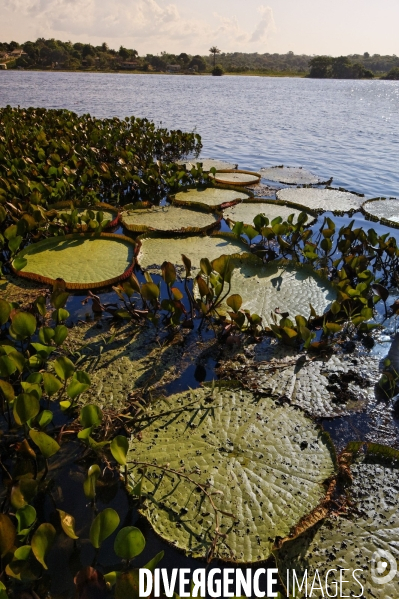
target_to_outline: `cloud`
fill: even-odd
[[[274,18],[272,8],[268,6],[260,6],[258,10],[262,16],[256,28],[248,41],[251,43],[268,41],[269,35],[276,30]]]
[[[260,20],[252,33],[241,28],[237,17],[214,13],[208,22],[205,17],[199,18],[188,11],[182,15],[175,3],[161,0],[115,0],[111,3],[103,0],[3,0],[6,12],[2,15],[7,17],[0,26],[0,37],[7,40],[11,33],[19,42],[38,37],[53,37],[98,44],[105,40],[112,48],[121,45],[135,47],[141,55],[150,52],[154,53],[164,50],[175,52],[204,53],[216,42],[221,49],[226,52],[241,49],[246,45],[258,42],[264,44],[275,25],[271,7],[260,7]]]

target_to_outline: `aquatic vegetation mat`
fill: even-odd
[[[310,314],[310,303],[318,314],[323,314],[330,304],[335,299],[336,293],[332,285],[325,279],[313,272],[311,268],[302,267],[298,268],[290,263],[286,265],[280,265],[276,263],[270,263],[266,265],[256,265],[250,260],[243,259],[237,266],[233,273],[231,281],[231,293],[240,295],[243,301],[242,308],[262,317],[264,325],[274,323],[270,313],[275,313],[276,309],[281,313],[288,313],[293,317],[298,314],[308,318]]]
[[[279,200],[290,202],[300,209],[309,209],[319,213],[330,211],[336,214],[345,213],[351,213],[360,210],[363,201],[362,196],[349,192],[336,189],[300,188],[286,188],[278,191],[276,195]]]
[[[231,169],[237,169],[237,164],[230,163],[220,160],[209,158],[203,158],[199,157],[199,158],[186,161],[182,160],[178,161],[177,163],[185,166],[187,170],[190,170],[197,167],[197,163],[201,163],[202,169],[205,172],[209,172],[211,168],[215,168],[216,170]]]
[[[260,173],[263,178],[268,180],[291,185],[314,185],[321,184],[323,181],[317,176],[303,168],[299,167],[275,166],[274,167],[264,168],[260,169]]]
[[[292,214],[294,214],[294,222],[296,221],[301,211],[295,208],[290,207],[276,201],[265,202],[255,201],[245,201],[225,209],[223,213],[224,218],[228,219],[234,222],[243,222],[246,224],[252,224],[255,217],[259,214],[263,214],[271,221],[279,216],[285,221]]]
[[[121,235],[105,234],[89,236],[78,234],[64,236],[48,238],[31,245],[19,252],[13,262],[14,268],[18,275],[41,282],[54,284],[56,278],[62,278],[66,283],[68,289],[80,289],[100,287],[111,284],[129,275],[133,266],[135,243],[129,238]],[[15,268],[25,261],[27,263],[19,269]]]
[[[373,220],[379,220],[380,222],[389,226],[399,227],[399,200],[392,198],[382,198],[374,200],[369,200],[364,203],[362,207],[365,214]]]
[[[133,232],[156,231],[182,233],[206,231],[216,226],[221,217],[209,212],[205,212],[176,206],[163,206],[144,209],[140,209],[128,210],[122,214],[122,223],[124,227]]]
[[[223,254],[232,255],[238,255],[248,252],[248,246],[238,238],[231,234],[215,234],[208,236],[192,236],[184,238],[162,238],[143,235],[140,239],[141,246],[137,258],[138,263],[143,269],[159,271],[164,261],[168,261],[175,265],[182,266],[182,253],[191,260],[193,268],[199,268],[201,258],[206,257],[210,260],[214,260]]]
[[[221,208],[225,204],[239,201],[250,198],[252,194],[240,190],[212,187],[202,188],[204,187],[198,187],[179,192],[172,196],[173,200],[176,204],[188,205],[193,204],[201,204],[216,209]]]
[[[215,174],[210,176],[216,183],[223,184],[241,186],[249,185],[258,183],[261,177],[262,176],[258,173],[250,171],[236,170],[227,170],[218,170]]]
[[[234,359],[222,363],[219,369],[219,377],[239,380],[248,388],[276,398],[283,398],[315,417],[330,418],[364,410],[375,394],[375,388],[380,376],[378,361],[367,356],[355,357],[332,355],[324,357],[310,358],[292,348],[279,346],[274,344],[267,347],[265,352],[257,350],[255,359],[246,359],[240,355],[240,360]]]
[[[166,540],[193,557],[206,557],[210,553],[224,560],[242,563],[256,562],[267,559],[273,548],[277,537],[285,537],[300,520],[314,510],[326,498],[326,482],[335,474],[335,460],[333,447],[329,439],[314,423],[295,408],[277,405],[272,399],[264,398],[258,401],[252,393],[241,391],[201,389],[168,397],[169,406],[164,414],[149,416],[147,424],[144,419],[140,437],[131,439],[128,461],[134,484],[141,482],[141,491],[144,501],[141,512],[149,521],[156,532]]]
[[[316,571],[324,583],[328,571],[333,567],[337,570],[346,569],[344,592],[347,596],[384,597],[393,599],[398,596],[399,575],[396,571],[396,563],[399,559],[399,549],[397,544],[399,523],[399,471],[397,463],[389,461],[390,448],[381,446],[372,446],[376,452],[375,456],[371,454],[359,459],[351,466],[352,484],[348,489],[352,503],[352,508],[347,516],[332,517],[310,529],[293,541],[284,543],[282,547],[277,553],[277,561],[282,580],[286,585],[285,574],[287,569],[295,569],[298,578],[301,582],[307,568],[308,594]],[[359,584],[352,576],[353,569],[357,569],[356,576],[365,589],[362,594]],[[378,562],[385,562],[386,566],[379,571]],[[311,596],[297,592],[298,597]],[[330,585],[330,593],[334,593],[334,586]],[[330,573],[330,581],[335,578]]]

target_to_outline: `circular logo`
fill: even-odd
[[[397,573],[397,563],[393,555],[388,551],[378,549],[373,553],[371,561],[371,577],[374,583],[381,585],[391,582]]]

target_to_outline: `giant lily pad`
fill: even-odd
[[[296,221],[301,211],[291,207],[287,206],[283,203],[276,201],[271,201],[267,202],[263,201],[249,200],[225,209],[223,213],[224,217],[234,222],[243,222],[252,225],[254,218],[259,214],[263,214],[271,221],[279,216],[286,221],[289,215],[294,214],[294,222]]]
[[[261,177],[262,176],[258,173],[250,171],[227,169],[223,170],[218,170],[215,174],[210,176],[214,181],[220,184],[242,186],[244,186],[258,183]]]
[[[394,198],[380,198],[366,201],[362,207],[367,216],[368,216],[373,220],[379,220],[380,222],[389,226],[399,227],[399,200]]]
[[[20,276],[46,283],[54,284],[55,279],[60,278],[65,279],[67,289],[83,289],[100,287],[112,284],[130,275],[133,267],[134,251],[134,242],[128,237],[110,234],[92,235],[73,234],[61,237],[52,237],[38,242],[27,247],[17,254],[16,259],[25,259],[27,264],[17,271]]]
[[[325,582],[327,571],[336,568],[335,572],[330,573],[329,582],[333,581],[341,569],[346,569],[343,588],[341,596],[382,597],[392,599],[398,597],[399,575],[396,570],[396,563],[399,559],[398,537],[399,521],[399,468],[397,462],[391,463],[384,458],[384,453],[393,453],[389,448],[379,447],[380,457],[370,455],[357,461],[351,468],[353,482],[350,492],[353,504],[352,512],[346,517],[330,518],[305,532],[293,541],[284,543],[276,556],[282,580],[286,582],[286,570],[295,570],[298,579],[302,580],[307,569],[308,593],[317,570],[321,580]],[[357,569],[356,576],[364,588],[364,592],[351,574]],[[310,594],[296,593],[298,597],[310,596]],[[330,585],[330,592],[333,597],[334,586]]]
[[[189,189],[177,193],[173,198],[174,203],[181,205],[202,205],[210,208],[217,209],[221,208],[224,204],[236,203],[242,200],[250,198],[252,194],[241,190],[223,188],[219,187],[198,187],[196,188],[187,188]]]
[[[97,213],[101,211],[102,212],[104,221],[110,221],[108,228],[116,226],[119,219],[119,213],[117,208],[109,204],[100,202],[89,208],[81,207],[80,203],[77,203],[65,201],[49,206],[49,211],[56,210],[59,215],[66,214],[71,214],[73,210],[78,209],[79,216],[88,217],[88,212],[92,211],[97,219]]]
[[[217,215],[207,212],[199,211],[182,207],[172,206],[163,206],[161,207],[153,207],[149,209],[138,209],[130,210],[122,214],[122,223],[124,227],[133,232],[158,231],[180,233],[178,232],[187,233],[189,232],[196,233],[208,230],[216,226],[220,219]]]
[[[222,559],[242,563],[255,562],[267,559],[278,537],[285,537],[301,518],[309,514],[323,501],[326,491],[325,484],[335,473],[334,450],[328,437],[314,423],[295,408],[278,405],[271,399],[257,400],[251,392],[202,389],[169,397],[169,409],[158,417],[154,416],[141,431],[140,439],[132,439],[128,459],[134,484],[140,481],[144,466],[147,474],[142,479],[142,491],[145,501],[141,510],[158,534],[177,547],[196,557],[205,557],[216,540],[215,554]],[[211,500],[218,511],[218,531],[222,536],[215,536],[216,519]]]
[[[237,267],[233,272],[231,283],[231,293],[240,295],[243,300],[242,308],[261,316],[264,324],[274,323],[270,315],[278,308],[280,312],[288,312],[292,318],[299,314],[307,318],[310,314],[310,303],[314,307],[317,313],[321,315],[335,298],[336,294],[333,287],[329,282],[306,267],[297,268],[291,264],[284,266],[277,263],[270,263],[266,265],[254,265],[252,261],[245,258],[241,261],[237,260]]]
[[[187,161],[180,160],[177,164],[185,165],[186,169],[190,170],[194,167],[196,169],[197,163],[201,163],[202,168],[204,172],[209,172],[211,168],[215,168],[216,170],[227,169],[236,169],[238,164],[234,164],[215,159],[209,158],[197,158],[199,159],[194,159]]]
[[[289,202],[300,209],[308,209],[319,213],[330,211],[336,214],[345,213],[352,213],[361,209],[362,201],[362,196],[350,192],[327,188],[326,189],[312,188],[286,188],[278,191],[276,195],[279,200]]]
[[[375,386],[380,376],[378,361],[369,357],[357,358],[334,355],[314,360],[307,359],[306,354],[298,353],[295,349],[278,344],[268,346],[264,352],[257,350],[255,360],[241,356],[239,361],[233,359],[223,363],[219,369],[219,376],[240,380],[249,388],[277,398],[283,397],[313,416],[330,418],[364,410],[367,403],[374,398]]]
[[[210,260],[217,258],[222,254],[237,255],[248,252],[248,246],[240,240],[237,236],[230,234],[214,234],[209,236],[193,236],[179,239],[153,237],[148,235],[141,238],[141,245],[137,259],[142,268],[156,271],[160,271],[160,266],[165,260],[179,266],[183,265],[181,256],[184,254],[191,260],[193,268],[199,268],[201,258],[207,257]]]
[[[291,185],[314,185],[321,184],[322,180],[318,177],[305,169],[298,167],[274,166],[275,167],[264,168],[260,169],[260,173],[264,179]]]

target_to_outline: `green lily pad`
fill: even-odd
[[[294,221],[295,223],[301,211],[297,209],[287,206],[285,204],[274,201],[267,202],[263,201],[250,200],[235,205],[228,208],[223,211],[224,218],[231,220],[233,222],[242,222],[251,225],[253,224],[253,219],[259,214],[264,214],[271,221],[279,216],[285,221],[291,214],[295,215]]]
[[[394,198],[379,198],[366,201],[362,207],[366,215],[370,217],[371,220],[379,220],[380,222],[389,226],[399,227],[399,200]]]
[[[132,438],[128,459],[134,485],[142,478],[142,468],[146,466],[146,475],[142,481],[142,492],[145,498],[141,511],[160,536],[193,557],[205,557],[215,538],[215,515],[210,498],[218,511],[219,531],[214,554],[224,560],[242,563],[258,562],[268,558],[278,537],[285,537],[301,518],[313,511],[325,497],[325,483],[335,472],[334,450],[328,436],[299,411],[292,407],[277,405],[272,399],[264,398],[258,401],[252,393],[243,391],[200,389],[169,397],[169,410],[148,422],[141,432],[141,439]]]
[[[160,271],[160,266],[165,260],[179,266],[183,266],[181,255],[183,254],[188,257],[191,261],[193,268],[199,268],[201,258],[207,257],[210,260],[216,259],[223,254],[232,255],[230,256],[248,253],[248,246],[236,236],[231,234],[214,234],[209,236],[192,236],[184,238],[161,238],[148,235],[140,237],[141,244],[137,259],[138,262],[143,269],[155,271]]]
[[[134,242],[129,238],[122,235],[104,234],[88,236],[79,234],[68,235],[63,237],[54,237],[40,241],[25,248],[16,256],[25,258],[28,264],[16,274],[24,277],[51,284],[59,277],[65,280],[67,289],[80,289],[95,288],[110,285],[128,276],[131,272],[133,266],[134,252]]]
[[[397,462],[391,464],[382,457],[370,455],[360,459],[351,467],[353,482],[350,492],[353,505],[352,509],[347,517],[332,517],[310,529],[292,541],[284,543],[277,554],[277,560],[282,580],[286,581],[286,570],[295,568],[298,579],[302,580],[306,568],[308,573],[309,591],[316,569],[324,582],[328,570],[334,568],[338,571],[343,568],[347,570],[343,579],[348,581],[343,586],[342,596],[354,596],[394,598],[398,596],[399,575],[396,571],[396,563],[393,571],[387,555],[375,555],[376,551],[388,552],[395,562],[399,561],[398,535],[399,523],[399,468]],[[356,575],[365,589],[362,594],[359,584],[352,578],[353,569],[358,569]],[[379,574],[377,567],[379,562],[386,562],[386,568]],[[330,576],[330,581],[334,580],[334,571]],[[335,587],[330,587],[331,597]],[[306,596],[299,592],[298,597]],[[386,583],[382,580],[386,576]]]
[[[271,313],[278,309],[282,312],[288,312],[291,317],[302,315],[307,319],[310,315],[310,303],[315,309],[318,315],[323,314],[336,296],[334,288],[330,282],[313,272],[310,268],[302,267],[298,268],[290,263],[286,265],[275,263],[270,263],[266,265],[255,265],[252,260],[244,258],[236,260],[237,266],[233,272],[231,283],[231,294],[239,294],[243,299],[242,309],[257,314],[262,317],[264,325],[273,324]]]
[[[219,187],[199,187],[195,188],[189,188],[172,196],[173,202],[179,205],[202,205],[214,209],[220,209],[224,204],[235,203],[251,197],[251,194],[244,191]]]
[[[306,354],[298,353],[295,349],[277,344],[269,344],[264,352],[257,348],[255,358],[240,357],[239,361],[232,359],[223,363],[218,371],[222,378],[238,379],[252,389],[277,398],[283,397],[313,416],[330,418],[364,410],[366,405],[374,398],[376,384],[380,377],[378,360],[368,357],[357,358],[334,355],[316,360],[307,359]]]
[[[229,169],[236,169],[238,164],[234,164],[215,159],[209,158],[198,158],[187,161],[180,160],[177,164],[185,165],[186,169],[190,170],[194,167],[196,169],[197,163],[201,163],[202,169],[205,172],[209,172],[211,168],[215,168],[216,170]]]
[[[225,170],[218,170],[215,174],[210,176],[216,183],[228,185],[244,186],[259,183],[261,176],[260,174],[255,172],[250,171],[227,169]]]
[[[264,179],[291,185],[313,185],[322,184],[323,181],[317,176],[306,170],[300,167],[274,166],[275,167],[264,168],[260,169],[260,173]]]
[[[360,209],[363,201],[361,196],[354,193],[328,188],[324,189],[314,188],[288,188],[279,190],[276,195],[278,199],[289,203],[300,209],[311,210],[318,213],[322,213],[328,211],[338,214],[347,213],[352,214]]]
[[[182,207],[172,206],[153,207],[149,209],[137,209],[128,211],[122,214],[122,223],[125,228],[134,232],[157,231],[179,233],[186,233],[190,232],[195,233],[206,231],[216,226],[221,217],[214,214],[207,212],[198,211]]]

